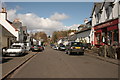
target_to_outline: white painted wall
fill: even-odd
[[[56,43],[58,44],[62,43],[62,39],[61,39]]]
[[[89,39],[92,38],[91,34],[91,30],[87,30],[89,31],[86,31],[76,34],[77,35],[77,39],[74,41],[79,42],[80,42],[81,39],[86,41],[86,43],[91,43],[91,39]],[[90,38],[88,37],[90,36]]]
[[[94,42],[94,28],[91,28],[91,31],[89,37],[90,35],[90,43]]]
[[[18,31],[14,30],[16,29],[12,27],[6,20],[6,13],[0,13],[0,24],[6,28],[13,36],[17,37],[18,40]]]
[[[120,6],[118,2],[115,2],[113,7],[112,10],[109,10],[110,15],[108,19],[107,20],[106,8],[108,7],[112,8],[108,5],[111,3],[108,2],[106,3],[105,3],[102,9],[101,18],[100,16],[99,23],[96,23],[97,19],[96,21],[95,15],[98,13],[95,13],[96,11],[93,12],[92,19],[92,26],[94,26],[98,24],[106,21],[112,19],[118,18],[118,15],[119,14],[120,14],[119,12],[118,14],[118,12],[119,11],[120,12],[120,8],[119,10],[118,9],[118,6]],[[116,1],[117,0],[115,0],[115,1]],[[101,8],[101,7],[100,6],[100,8]],[[95,8],[95,10],[96,10],[96,9]]]
[[[2,49],[2,26],[0,25],[0,50]],[[1,52],[1,51],[0,52]]]
[[[113,18],[118,18],[118,5],[119,7],[118,2],[116,2],[113,8]]]

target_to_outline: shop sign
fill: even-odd
[[[98,29],[110,26],[117,24],[118,24],[118,19],[105,23],[102,24],[94,27],[94,29]]]

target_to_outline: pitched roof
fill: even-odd
[[[87,28],[86,26],[85,28],[83,28],[79,31],[74,34],[77,34],[83,32],[90,30],[91,30],[91,27]]]
[[[96,8],[102,9],[101,8],[104,2],[98,2],[94,3],[94,4],[91,16],[90,16],[92,19],[92,16]]]

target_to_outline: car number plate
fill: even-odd
[[[15,54],[10,54],[10,56],[15,56]]]
[[[80,49],[82,47],[75,47],[75,49]]]

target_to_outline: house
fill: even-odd
[[[105,44],[110,45],[114,45],[116,42],[116,44],[120,44],[120,20],[119,22],[120,14],[120,1],[115,0],[112,2],[107,2],[107,0],[103,1],[105,2],[98,3],[94,3],[94,6],[91,17],[92,21],[92,27],[94,30],[94,39],[93,44],[96,45],[103,45]]]
[[[77,32],[71,32],[68,37],[68,41],[75,41],[77,37],[75,33]]]
[[[82,43],[92,43],[92,29],[91,29],[91,20],[89,21],[85,19],[84,21],[85,21],[85,24],[80,25],[78,28],[78,32],[75,33],[76,34],[76,36],[77,37],[76,40],[75,40],[76,42],[82,42]],[[85,20],[86,20],[86,21]],[[87,21],[87,22],[86,22]]]
[[[18,36],[18,31],[15,27],[11,25],[10,21],[7,20],[7,13],[5,9],[6,8],[2,8],[2,12],[0,12],[0,31],[1,29],[0,33],[1,32],[0,36],[1,34],[0,38],[0,42],[1,48],[6,47],[10,47],[12,43],[16,40],[17,40]]]
[[[66,46],[67,45],[69,41],[68,42],[68,37],[64,37],[60,39],[59,39],[57,43],[58,45],[61,44],[65,45]]]
[[[12,23],[12,25],[16,27],[17,28],[19,32],[18,39],[19,42],[26,42],[28,33],[27,32],[27,27],[26,26],[22,26],[22,24],[19,19],[15,19]]]

